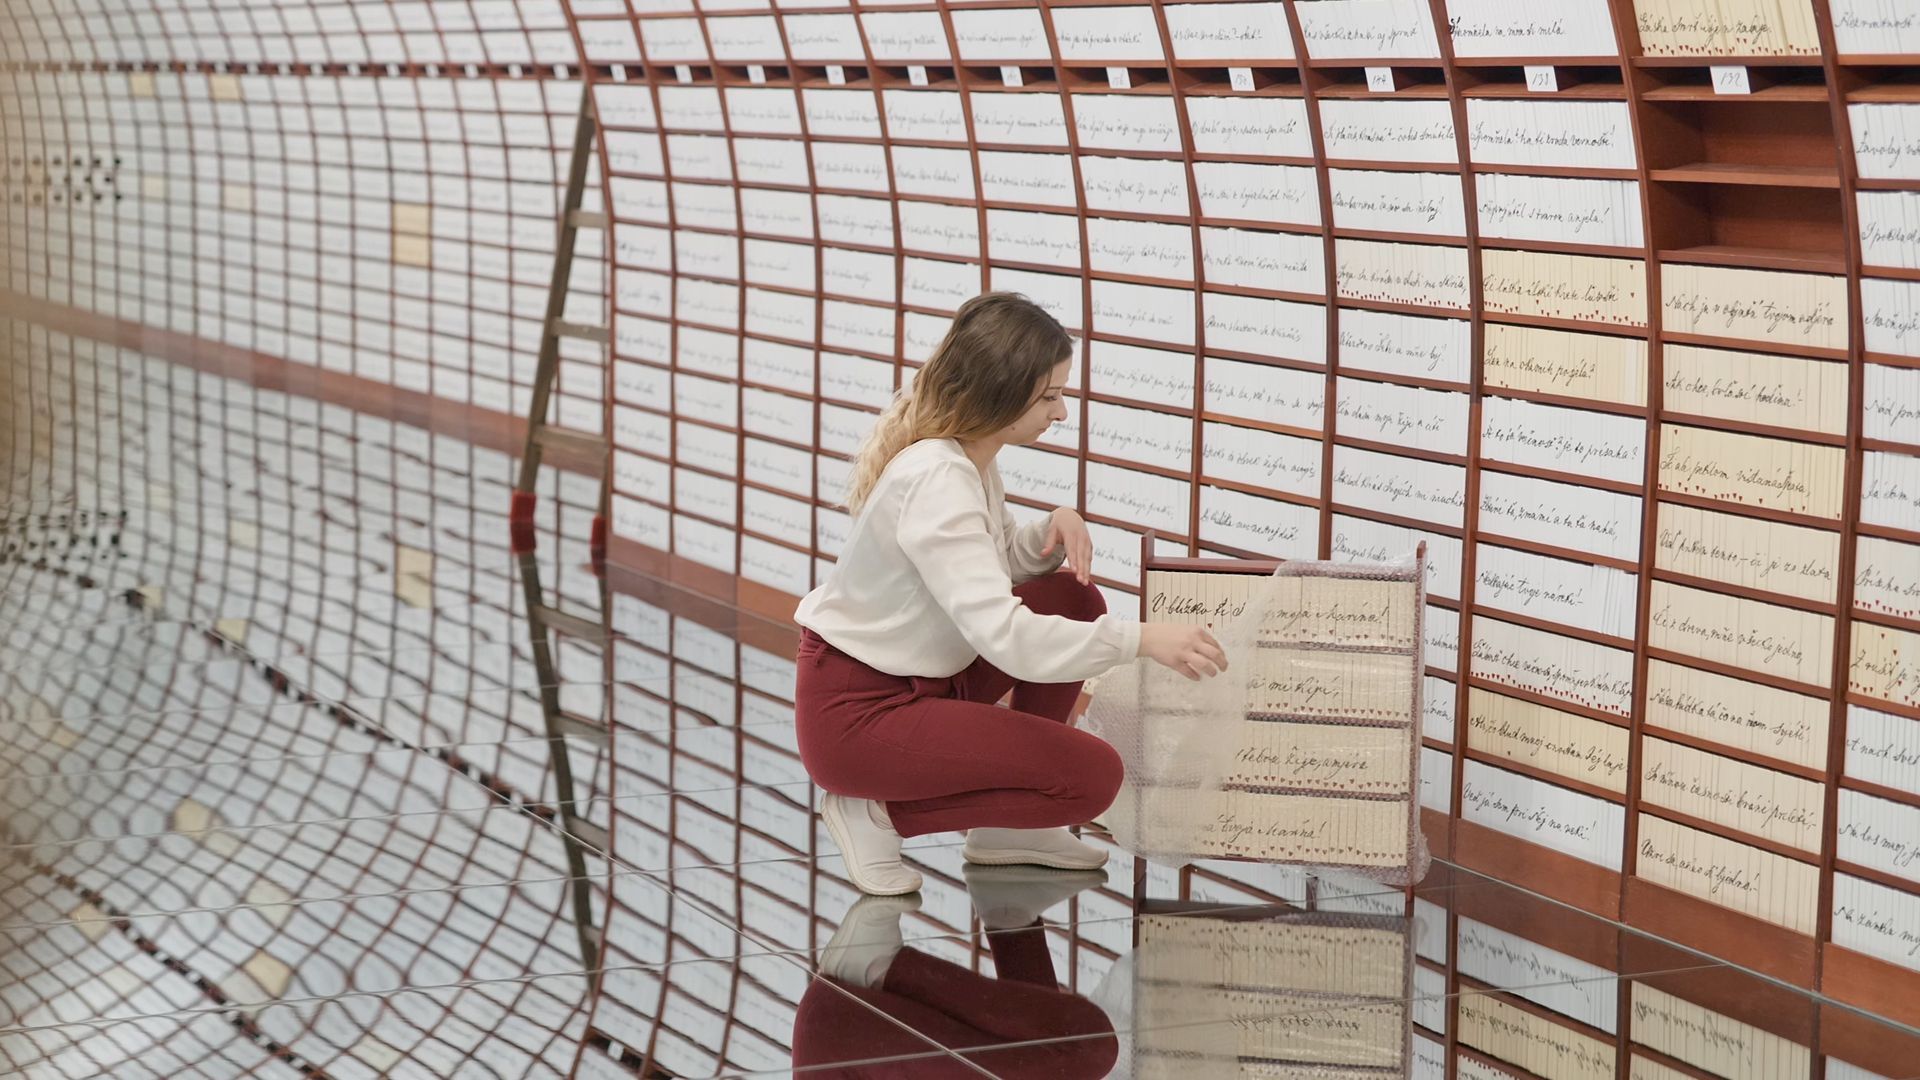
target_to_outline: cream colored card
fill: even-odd
[[[1815,929],[1819,866],[1787,858],[1765,850],[1643,813],[1640,817],[1634,873],[1642,879],[1775,924],[1801,934],[1811,934]]]
[[[1472,687],[1467,694],[1467,743],[1471,749],[1500,756],[1513,762],[1623,794],[1626,790],[1629,728]]]
[[[1248,711],[1281,717],[1338,719],[1382,723],[1409,723],[1413,712],[1415,670],[1413,659],[1408,653],[1345,652],[1261,646],[1256,656],[1248,658],[1255,667],[1250,676]]]
[[[1830,616],[1660,581],[1653,582],[1647,636],[1650,647],[1755,671],[1817,687],[1827,687],[1832,679],[1834,619]]]
[[[1488,680],[1620,715],[1630,715],[1633,685],[1633,659],[1632,652],[1489,618],[1474,619],[1472,673]]]
[[[1409,790],[1411,761],[1409,733],[1406,728],[1294,723],[1251,720],[1242,722],[1226,783],[1271,788],[1378,795],[1405,795]]]
[[[1405,1002],[1357,1002],[1319,996],[1291,995],[1222,988],[1156,988],[1136,998],[1135,1017],[1152,1017],[1135,1030],[1136,1051],[1190,1054],[1226,1054],[1255,1059],[1284,1060],[1319,1065],[1357,1065],[1396,1069],[1403,1060],[1407,1019]]]
[[[1710,499],[1838,520],[1843,496],[1846,449],[1767,437],[1663,423],[1661,437],[1659,483],[1663,490]]]
[[[1463,247],[1340,239],[1336,244],[1336,291],[1341,298],[1406,304],[1427,307],[1467,309],[1470,297],[1467,252]]]
[[[1826,700],[1654,659],[1648,663],[1646,723],[1811,768],[1824,768],[1831,706]]]
[[[1858,621],[1852,624],[1849,691],[1908,706],[1920,707],[1920,633]]]
[[[1679,574],[1826,603],[1835,601],[1840,547],[1839,533],[1664,502],[1658,507],[1659,529],[1656,544],[1656,567]]]
[[[1634,1041],[1711,1074],[1748,1080],[1804,1080],[1810,1073],[1811,1051],[1784,1037],[1705,1008],[1642,982],[1635,982],[1631,991],[1632,1022],[1631,1033]]]
[[[1848,367],[1841,362],[1668,344],[1664,350],[1663,410],[1838,435],[1846,433],[1848,400]]]
[[[1324,925],[1289,919],[1277,921],[1234,921],[1176,916],[1145,916],[1140,919],[1139,979],[1198,985],[1222,985],[1261,990],[1338,994],[1348,998],[1400,998],[1407,992],[1408,939],[1405,933],[1374,927]]]
[[[1631,326],[1645,326],[1647,319],[1646,266],[1642,260],[1488,248],[1482,254],[1483,301],[1488,312]]]
[[[1668,332],[1829,349],[1848,348],[1847,292],[1846,279],[1834,276],[1669,263],[1662,266],[1662,328]]]
[[[1141,791],[1142,837],[1149,846],[1192,843],[1194,855],[1333,865],[1389,867],[1403,865],[1408,857],[1409,805],[1405,800],[1359,799],[1217,790],[1200,792],[1168,788],[1152,788]]]
[[[1641,798],[1647,802],[1818,855],[1823,817],[1824,786],[1820,783],[1649,736],[1643,740]]]
[[[1605,1042],[1484,993],[1462,993],[1457,1006],[1458,1039],[1462,1043],[1488,1055],[1513,1064],[1545,1080],[1612,1080],[1615,1073],[1616,1049],[1610,1042]]]
[[[1647,56],[1737,57],[1742,56],[1818,56],[1820,49],[1818,26],[1810,0],[1634,0],[1641,46]]]
[[[1645,340],[1489,322],[1484,326],[1483,375],[1486,386],[1633,405],[1646,403],[1648,350]]]

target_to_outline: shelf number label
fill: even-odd
[[[1367,67],[1365,71],[1368,90],[1377,93],[1390,93],[1396,89],[1392,67]]]
[[[1748,69],[1745,65],[1730,65],[1728,66],[1712,66],[1710,69],[1714,93],[1721,94],[1749,95],[1753,92]]]
[[[767,79],[766,73],[764,65],[758,64],[750,64],[747,68],[747,72],[750,82],[757,84],[764,84]]]
[[[692,70],[690,65],[686,64],[677,64],[674,69],[677,81],[682,84],[688,84],[692,82]]]
[[[831,64],[826,66],[826,75],[830,85],[844,85],[847,80],[844,66],[839,64]]]
[[[1530,65],[1524,68],[1527,91],[1549,93],[1558,91],[1556,68],[1547,65],[1537,66]]]
[[[908,70],[909,81],[911,85],[923,87],[929,85],[928,71],[924,65],[909,65]]]
[[[1110,66],[1105,69],[1110,89],[1123,90],[1131,88],[1130,68],[1122,66]]]
[[[1251,67],[1231,67],[1229,71],[1230,84],[1233,90],[1239,92],[1252,92],[1255,88],[1253,73]]]
[[[1003,86],[1016,88],[1024,85],[1022,69],[1017,65],[1001,65],[1000,70]]]

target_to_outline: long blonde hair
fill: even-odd
[[[938,438],[974,439],[995,433],[1020,417],[1036,401],[1036,389],[1058,363],[1072,355],[1074,340],[1052,316],[1024,296],[1009,292],[987,292],[968,300],[959,309],[943,340],[918,372],[910,388],[898,392],[865,441],[855,459],[848,485],[847,508],[856,514],[889,463],[902,450],[920,440]]]

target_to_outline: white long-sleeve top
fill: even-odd
[[[890,461],[855,518],[840,559],[826,581],[801,600],[795,620],[849,656],[889,675],[941,678],[960,672],[978,656],[1013,678],[1033,683],[1064,683],[1088,679],[1137,657],[1139,624],[1107,614],[1089,623],[1031,611],[1011,592],[1014,584],[1059,569],[1065,551],[1042,556],[1048,525],[1044,519],[1019,528],[1008,511],[997,467],[979,470],[954,439],[929,439],[912,444]]]

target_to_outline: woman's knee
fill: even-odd
[[[1075,759],[1071,799],[1076,809],[1084,814],[1080,821],[1089,820],[1110,808],[1124,783],[1124,766],[1118,753],[1105,741],[1089,736],[1084,749]]]
[[[1093,583],[1082,584],[1071,572],[1057,572],[1033,579],[1018,586],[1015,590],[1027,607],[1040,614],[1064,616],[1079,621],[1093,621],[1108,612],[1104,593]]]

